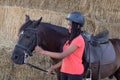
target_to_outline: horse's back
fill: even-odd
[[[116,59],[117,65],[118,63],[120,67],[120,39],[110,39],[111,42],[114,48],[116,55]]]

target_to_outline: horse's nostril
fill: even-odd
[[[18,56],[14,56],[14,59],[18,59]]]

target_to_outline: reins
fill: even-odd
[[[48,71],[39,67],[32,64],[27,61],[27,55],[26,54],[28,53],[25,53],[24,61],[24,65],[25,64],[30,67],[33,68],[34,68],[41,71],[45,72],[49,72]],[[53,72],[50,74],[55,75]]]

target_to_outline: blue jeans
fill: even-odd
[[[65,73],[61,72],[61,80],[82,80],[83,76],[82,74],[80,75],[76,75]]]

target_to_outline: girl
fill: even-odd
[[[38,53],[43,54],[49,56],[53,58],[60,59],[61,59],[63,60],[58,63],[54,65],[50,68],[48,70],[48,74],[50,74],[52,70],[53,71],[55,69],[60,67],[61,65],[60,73],[61,71],[61,80],[82,80],[83,76],[84,75],[82,75],[84,71],[84,67],[82,63],[82,58],[84,50],[85,45],[83,37],[81,35],[81,27],[83,27],[85,20],[84,21],[84,16],[79,12],[73,12],[69,14],[68,15],[66,19],[68,21],[68,25],[69,29],[68,28],[70,35],[70,36],[69,40],[67,40],[63,47],[63,52],[59,53],[47,51],[43,50],[41,47],[37,46],[36,45],[35,51]]]

